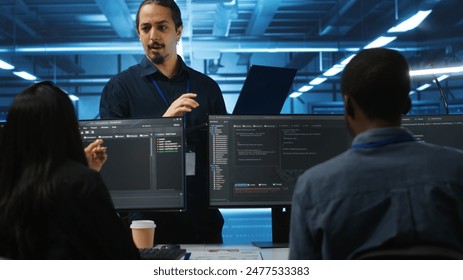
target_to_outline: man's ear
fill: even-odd
[[[405,115],[408,113],[411,108],[412,104],[411,105],[411,101],[409,97],[407,97],[407,101],[402,113]]]
[[[183,25],[182,25],[178,27],[176,31],[177,42],[178,41],[179,41],[181,37],[183,28]]]
[[[345,112],[349,117],[354,118],[355,115],[351,98],[349,96],[345,95],[344,96],[344,106]]]

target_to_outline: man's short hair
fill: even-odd
[[[344,70],[341,81],[341,87],[343,95],[351,96],[360,107],[369,119],[377,119],[389,121],[400,119],[401,115],[407,111],[409,107],[410,77],[408,64],[404,56],[397,51],[384,48],[374,48],[360,51],[348,64]]]

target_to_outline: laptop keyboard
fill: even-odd
[[[182,258],[186,253],[186,249],[174,248],[165,249],[157,248],[142,248],[144,249],[139,249],[141,259],[148,260],[177,260]]]

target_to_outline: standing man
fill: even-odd
[[[100,115],[101,119],[116,118],[136,118],[185,116],[187,131],[187,149],[193,153],[195,174],[187,177],[187,211],[182,213],[169,213],[137,212],[129,213],[129,220],[138,219],[152,219],[157,223],[156,243],[221,243],[223,219],[218,209],[208,209],[208,160],[207,151],[208,135],[206,126],[208,114],[226,114],[226,109],[221,91],[217,83],[207,76],[187,66],[177,52],[176,46],[181,36],[183,27],[180,10],[174,0],[145,0],[141,3],[137,13],[136,24],[138,34],[146,55],[140,63],[131,67],[112,78],[103,89],[100,104]]]
[[[463,252],[463,151],[416,141],[409,131],[401,127],[401,116],[409,111],[411,104],[409,96],[410,86],[409,67],[404,57],[397,51],[381,48],[364,50],[357,54],[346,67],[341,80],[346,122],[354,138],[350,149],[328,161],[309,169],[298,179],[293,196],[290,236],[290,259],[350,259],[370,250],[394,248],[412,245],[437,245]]]

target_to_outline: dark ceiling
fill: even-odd
[[[387,46],[404,51],[414,69],[418,69],[448,65],[462,65],[463,47],[463,0],[437,0],[415,1],[393,0],[264,0],[178,0],[184,22],[183,43],[183,54],[185,61],[193,67],[210,75],[218,81],[224,93],[238,93],[250,64],[264,64],[297,68],[298,74],[294,84],[295,89],[323,72],[341,59],[361,48],[419,10],[433,11],[417,29],[398,35],[398,39]],[[41,80],[50,79],[65,87],[69,87],[77,95],[97,95],[109,77],[135,63],[144,55],[134,27],[134,18],[141,0],[74,0],[58,2],[54,0],[0,0],[0,58],[16,67],[15,71],[25,70],[35,75]],[[12,71],[0,70],[0,95],[12,95],[29,82],[12,75]],[[335,76],[319,91],[330,91],[336,88],[339,78]]]

